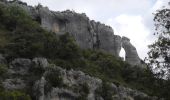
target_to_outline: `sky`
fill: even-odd
[[[103,23],[112,27],[114,31],[114,34],[122,36],[125,36],[129,38],[131,42],[136,48],[140,58],[143,59],[147,56],[148,49],[148,45],[154,42],[155,40],[154,35],[153,37],[154,30],[153,13],[158,9],[165,5],[165,6],[168,4],[169,0],[23,0],[21,1],[27,2],[28,5],[32,5],[34,6],[38,4],[39,3],[43,5],[43,6],[47,6],[50,10],[57,11],[63,11],[69,9],[75,11],[79,13],[86,13],[87,16],[91,19]],[[120,55],[124,57],[125,53],[125,52],[122,48]]]

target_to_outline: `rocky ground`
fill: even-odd
[[[13,62],[7,63],[5,59],[1,54],[0,58],[0,62],[1,64],[5,64],[8,66],[7,73],[6,72],[7,77],[2,80],[1,81],[2,85],[5,89],[6,90],[25,90],[29,89],[36,100],[157,100],[157,98],[155,97],[150,97],[148,96],[144,93],[125,87],[121,85],[117,85],[113,83],[104,82],[100,79],[87,75],[81,71],[70,70],[66,70],[60,67],[53,64],[48,63],[47,59],[43,58],[26,59],[22,58],[17,58],[12,61]]]

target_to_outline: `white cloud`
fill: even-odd
[[[117,30],[118,31],[114,33],[116,34],[120,34],[118,35],[129,37],[131,39],[131,43],[136,47],[138,52],[139,52],[139,56],[142,58],[146,57],[147,47],[147,46],[149,42],[146,38],[146,36],[148,36],[150,34],[149,29],[146,28],[143,22],[143,18],[140,16],[123,15],[120,15],[113,19],[109,19],[108,21],[108,25],[109,24]]]
[[[130,13],[132,14],[137,13],[141,13],[145,10],[146,10],[150,7],[151,3],[152,0],[21,0],[26,2],[29,4],[33,5],[37,5],[39,1],[42,5],[48,6],[51,10],[62,11],[68,9],[72,9],[76,11],[77,12],[82,13],[82,12],[87,14],[90,18],[100,21],[104,22],[109,18],[117,15],[123,13]]]

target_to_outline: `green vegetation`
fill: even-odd
[[[61,76],[60,78],[60,71],[58,69],[54,68],[50,68],[48,73],[47,73],[45,78],[46,78],[49,83],[50,83],[51,87],[62,87],[63,85],[63,81]]]
[[[77,92],[81,94],[80,95],[76,100],[87,100],[87,99],[89,92],[89,88],[87,83],[83,84],[80,86],[80,90],[79,88]]]
[[[25,94],[25,93],[18,91],[7,91],[1,92],[0,90],[0,96],[1,100],[31,100],[30,96]]]
[[[153,44],[149,45],[150,50],[148,53],[149,57],[146,59],[149,61],[148,65],[155,71],[156,71],[155,75],[156,79],[153,83],[153,86],[155,86],[155,88],[153,88],[156,94],[160,97],[164,97],[167,99],[165,100],[170,100],[170,94],[169,89],[170,91],[170,84],[169,86],[170,80],[170,45],[170,7],[170,3],[169,1],[168,7],[165,7],[158,10],[157,11],[154,15],[155,28],[155,32],[154,35],[155,35],[157,39],[156,40]],[[166,80],[161,79],[163,78],[166,79]],[[155,89],[156,88],[158,89]]]
[[[105,100],[113,100],[113,97],[115,93],[113,92],[115,91],[112,91],[110,84],[104,81],[101,87],[99,88],[95,91],[97,93],[95,94],[101,95],[104,99]]]
[[[168,92],[169,91],[165,88],[169,88],[168,82],[164,80],[155,77],[150,69],[142,69],[138,66],[134,67],[131,66],[127,63],[118,58],[106,53],[100,51],[94,50],[83,50],[78,47],[75,42],[73,38],[67,33],[59,36],[54,33],[46,31],[47,30],[42,29],[38,22],[34,21],[29,15],[20,8],[15,6],[7,6],[0,3],[0,53],[4,54],[8,62],[9,62],[15,58],[20,57],[27,58],[42,57],[46,57],[50,62],[62,67],[68,69],[80,70],[92,76],[97,77],[105,81],[109,82],[113,82],[117,85],[122,85],[130,87],[142,91],[151,95],[155,95],[159,97],[165,97],[170,98]],[[2,100],[31,100],[27,94],[17,91],[5,91],[1,89],[0,94],[4,99]],[[48,84],[46,89],[50,89],[49,86],[63,86],[62,79],[61,77],[55,77],[59,75],[58,71],[51,68],[49,73],[46,76],[46,77],[50,84]],[[108,83],[107,85],[105,82],[98,93],[102,93],[103,98],[107,100],[111,100],[111,94],[115,94],[110,92]],[[33,75],[37,77],[41,76],[45,69],[38,68],[36,69],[32,69]],[[2,77],[6,71],[6,67],[4,65],[0,65],[0,77]],[[83,92],[82,95],[86,95],[89,91],[87,85],[83,85],[82,88]],[[36,78],[35,80],[40,78]],[[83,97],[80,99],[84,99]]]
[[[170,51],[169,53],[170,49],[170,9],[167,8],[169,7],[162,9],[161,9],[156,12],[154,18],[155,26],[155,30],[156,30],[154,34],[155,35],[157,36],[157,39],[153,44],[149,45],[150,51],[148,53],[149,56],[148,59],[150,63],[150,65],[156,66],[156,68],[161,70],[159,74],[161,75],[158,77],[164,77],[166,74],[168,79],[170,77],[169,72],[170,74],[169,68],[170,70]],[[162,69],[167,69],[166,72]]]
[[[5,75],[3,74],[5,74],[7,70],[7,66],[4,64],[0,64],[0,75],[1,77]]]

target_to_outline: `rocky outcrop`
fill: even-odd
[[[137,52],[134,46],[131,45],[130,40],[128,41],[126,41],[125,37],[121,38],[120,36],[116,35],[114,35],[113,29],[110,27],[101,23],[89,20],[89,18],[84,14],[78,14],[72,11],[66,10],[68,11],[60,12],[53,12],[48,9],[48,8],[40,6],[37,7],[39,18],[41,19],[41,23],[42,27],[43,27],[58,34],[62,34],[67,32],[71,34],[75,39],[78,45],[82,48],[87,49],[87,48],[94,49],[98,49],[105,52],[112,54],[118,57],[119,57],[119,54],[122,47],[125,49],[126,53],[126,61],[133,65],[137,65],[140,64],[140,60],[138,56]],[[123,47],[122,45],[123,43]]]
[[[121,41],[118,41],[114,39],[118,36],[115,36],[112,28],[111,27],[89,19],[84,13],[80,14],[76,13],[73,11],[67,10],[62,12],[58,12],[50,11],[47,7],[43,7],[40,5],[34,8],[26,5],[24,4],[19,4],[16,2],[15,2],[11,4],[14,4],[20,6],[27,12],[37,21],[41,24],[43,28],[47,29],[47,30],[55,32],[57,34],[63,34],[67,32],[72,36],[74,37],[77,43],[81,48],[86,49],[99,49],[105,52],[111,53],[112,54],[118,56],[117,52],[119,49],[115,47],[120,46],[121,48]]]
[[[122,37],[122,46],[124,49],[126,53],[125,58],[125,62],[126,60],[129,64],[134,65],[139,65],[141,63],[140,60],[139,56],[138,56],[136,48],[130,43],[130,39],[129,39],[126,37]]]
[[[5,79],[2,83],[3,87],[7,90],[21,90],[30,89],[32,94],[36,99],[37,100],[105,100],[102,96],[103,92],[107,90],[102,90],[103,84],[102,80],[91,76],[87,75],[81,71],[70,70],[66,70],[60,67],[53,64],[49,64],[45,58],[34,58],[33,60],[29,59],[17,58],[19,59],[14,59],[10,64],[11,68],[10,66],[7,73],[11,76]],[[109,83],[108,81],[107,86],[111,86],[109,88],[111,95],[112,100],[159,100],[156,98],[150,97],[144,93],[125,87],[121,85],[116,85],[113,83]],[[39,67],[37,71],[39,71],[43,70],[43,74],[39,74],[39,78],[36,78],[38,80],[33,81],[35,78],[36,77],[31,75],[33,75],[31,69],[37,70],[36,69],[38,65]],[[51,82],[51,77],[53,77],[58,80],[53,80]],[[56,81],[57,84],[53,85],[51,84],[55,81]],[[23,74],[24,71],[24,73],[28,72],[27,74]],[[19,72],[18,70],[14,69],[19,69]],[[31,84],[30,86],[30,82],[32,82]]]
[[[94,30],[95,36],[94,34],[95,39],[95,43],[94,48],[96,48],[105,52],[107,52],[114,55],[118,57],[119,55],[120,50],[121,46],[121,37],[117,35],[114,35],[113,29],[110,27],[100,23],[99,22],[91,21],[92,29]]]
[[[29,70],[32,64],[31,60],[27,59],[18,59],[20,58],[14,60],[10,63],[9,67],[11,68],[8,70],[8,74],[9,73],[13,75],[28,75],[29,74]]]
[[[115,57],[119,57],[119,54],[122,47],[125,49],[126,55],[126,61],[133,65],[140,64],[138,55],[136,50],[134,46],[132,46],[129,40],[123,37],[122,39],[120,36],[116,35],[114,35],[114,32],[112,28],[111,27],[89,19],[84,13],[80,14],[76,13],[73,11],[68,10],[61,12],[57,12],[51,11],[46,7],[39,5],[37,7],[33,7],[29,6],[24,3],[17,1],[9,4],[14,4],[21,7],[32,16],[32,18],[40,23],[42,27],[50,31],[54,32],[59,35],[67,32],[72,36],[73,36],[79,46],[84,49],[97,49],[111,54],[117,56]],[[123,47],[122,45],[123,43]]]
[[[34,67],[38,67],[36,68],[41,67],[42,69],[46,69],[44,68],[48,67],[48,63],[47,59],[43,58],[34,58],[33,61]]]
[[[36,10],[38,11],[37,17],[38,16],[40,18],[42,27],[46,28],[48,30],[55,32],[57,34],[63,34],[67,32],[71,34],[70,35],[74,37],[77,43],[80,47],[85,49],[86,48],[93,48],[93,35],[92,30],[90,26],[89,18],[87,17],[83,14],[78,14],[74,12],[67,10],[63,12],[53,12],[48,9],[48,8],[40,6],[38,6]]]

